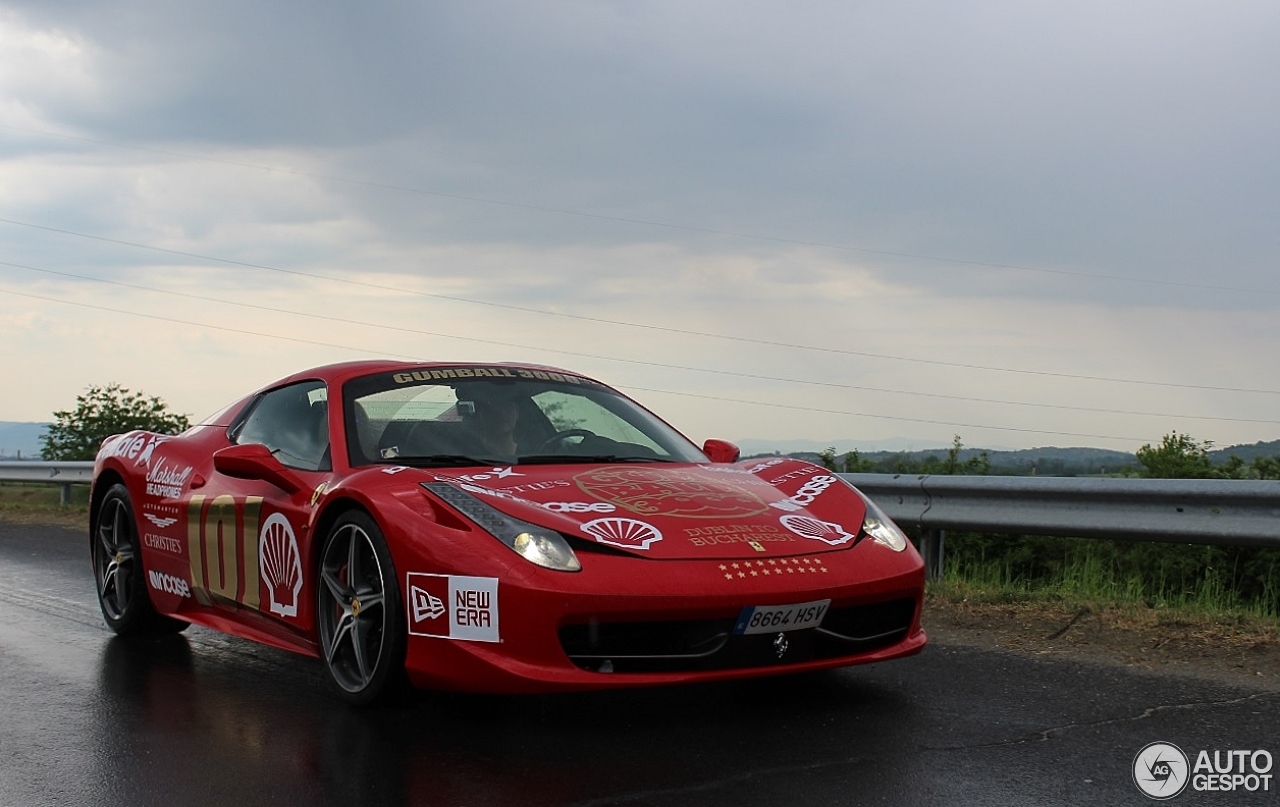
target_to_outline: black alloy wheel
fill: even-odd
[[[147,589],[135,517],[128,491],[124,485],[117,483],[110,488],[99,504],[94,518],[91,552],[99,603],[106,623],[114,632],[122,636],[172,634],[187,628],[188,622],[160,615],[156,612]]]

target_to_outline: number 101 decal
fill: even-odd
[[[212,604],[213,598],[233,602],[256,610],[260,609],[260,566],[258,529],[263,497],[251,496],[238,501],[230,495],[220,495],[205,504],[208,499],[206,495],[193,495],[187,505],[188,547],[192,580],[197,600],[205,605]]]

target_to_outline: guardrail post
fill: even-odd
[[[71,483],[64,483],[61,485],[60,500],[60,506],[68,506],[71,502]]]
[[[918,549],[924,563],[927,581],[933,581],[941,579],[943,570],[944,546],[945,530],[939,529],[928,529],[923,532],[921,536]]]

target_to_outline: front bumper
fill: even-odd
[[[476,639],[445,638],[414,631],[413,586],[406,581],[405,597],[411,626],[405,666],[412,683],[423,688],[515,693],[617,688],[745,678],[810,671],[886,660],[920,652],[928,639],[919,622],[924,583],[923,565],[912,549],[899,554],[867,541],[844,552],[739,560],[663,561],[580,552],[581,573],[555,573],[520,561],[502,571],[489,583],[496,595],[491,614],[493,624]],[[788,604],[830,599],[832,605],[816,628],[751,635],[733,635],[733,626],[744,607]],[[464,598],[456,591],[459,601],[441,607],[462,607]]]

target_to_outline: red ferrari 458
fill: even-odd
[[[177,437],[136,431],[106,440],[97,455],[91,505],[91,550],[100,604],[108,625],[121,635],[176,632],[193,623],[318,658],[339,695],[358,704],[379,700],[406,680],[419,687],[499,692],[536,692],[728,679],[839,667],[914,654],[927,642],[919,623],[924,579],[922,562],[904,535],[866,496],[824,468],[783,456],[741,461],[733,444],[709,439],[701,449],[638,404],[608,386],[569,371],[525,365],[364,361],[326,366],[293,375],[246,397]]]

